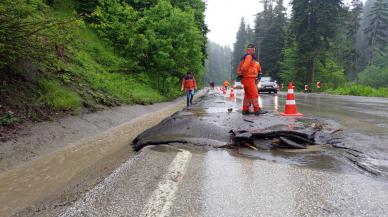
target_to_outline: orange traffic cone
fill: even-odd
[[[294,91],[294,87],[292,83],[293,82],[290,82],[288,88],[287,101],[286,99],[285,112],[283,113],[281,113],[281,115],[286,116],[303,116],[303,114],[299,113],[298,114],[295,98]]]
[[[234,98],[235,97],[234,88],[231,88],[230,94],[230,98]]]

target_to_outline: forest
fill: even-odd
[[[262,0],[263,10],[256,15],[254,28],[249,27],[246,21],[242,18],[233,49],[232,58],[234,71],[248,43],[255,43],[257,47],[257,54],[263,69],[263,74],[269,76],[280,82],[294,81],[297,87],[302,89],[306,83],[311,87],[315,87],[316,82],[320,81],[324,91],[338,94],[376,96],[388,96],[388,62],[386,57],[388,44],[388,0],[367,0],[364,5],[362,0],[343,1],[339,0],[291,0],[289,7],[293,7],[289,16],[286,12],[286,6],[283,0]]]
[[[206,83],[213,82],[218,85],[223,85],[224,80],[231,80],[231,57],[232,51],[230,47],[226,46],[222,46],[212,41],[208,41],[207,46],[207,53],[208,57],[205,63],[205,79]]]
[[[0,5],[0,125],[9,125],[22,120],[37,120],[48,119],[57,114],[71,114],[83,111],[93,111],[102,109],[107,106],[115,106],[123,104],[148,104],[173,99],[180,95],[180,79],[189,71],[193,71],[199,81],[203,80],[206,55],[206,35],[208,30],[204,20],[206,4],[201,0],[31,0],[1,0]]]
[[[223,46],[207,39],[208,28],[205,22],[206,1],[196,0],[1,0],[0,8],[0,125],[10,125],[24,120],[41,121],[59,115],[93,111],[124,104],[148,104],[169,100],[181,95],[179,84],[183,75],[189,71],[193,71],[200,86],[212,81],[219,84],[224,80],[233,80],[234,73],[247,44],[254,42],[257,46],[257,55],[261,63],[264,75],[269,75],[279,82],[294,81],[298,89],[308,84],[312,87],[319,80],[324,91],[339,94],[373,96],[388,96],[388,63],[387,59],[388,21],[388,0],[354,0],[292,0],[288,6],[281,0],[261,0],[264,9],[257,13],[254,25],[250,26],[245,20],[241,20],[233,47]],[[286,7],[291,7],[290,14],[286,13]]]

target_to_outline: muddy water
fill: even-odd
[[[70,181],[81,174],[85,170],[98,163],[103,160],[107,156],[113,155],[129,144],[135,136],[144,130],[157,124],[166,117],[181,109],[183,105],[180,104],[171,106],[147,116],[141,116],[129,122],[93,137],[71,144],[56,152],[42,157],[9,171],[0,174],[0,216],[10,216],[50,196],[54,195]]]

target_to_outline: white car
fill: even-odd
[[[272,92],[276,94],[278,92],[279,88],[279,87],[276,81],[273,81],[271,77],[262,77],[260,81],[257,86],[258,86],[259,91],[262,92],[272,93]]]
[[[234,86],[232,86],[236,89],[243,89],[243,84],[242,86],[241,82],[235,81]]]

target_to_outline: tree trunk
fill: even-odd
[[[315,66],[314,62],[315,58],[314,57],[310,57],[308,61],[307,70],[308,75],[307,76],[307,82],[308,84],[312,84],[313,80],[314,82],[315,76]]]
[[[379,23],[378,23],[374,25],[374,28],[371,34],[371,37],[369,47],[369,55],[368,66],[371,66],[372,64],[374,49],[376,41],[377,33],[377,31],[379,27]]]
[[[160,92],[160,73],[158,70],[157,75],[157,88]]]
[[[359,54],[357,50],[355,51],[354,62],[354,78],[358,83],[358,79],[359,63]]]

